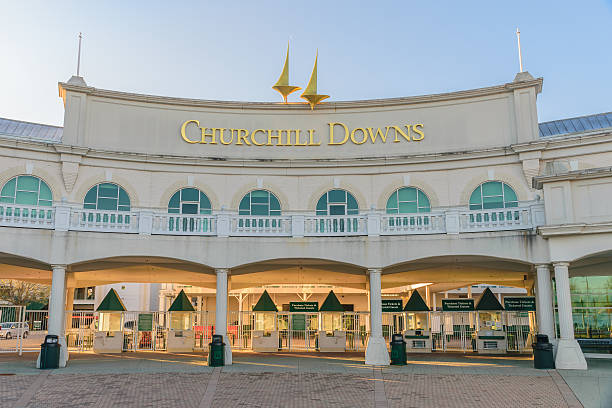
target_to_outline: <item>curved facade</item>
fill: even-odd
[[[543,82],[523,72],[512,82],[493,87],[445,94],[380,100],[324,103],[313,110],[301,104],[204,101],[131,94],[92,88],[77,76],[58,86],[65,105],[64,129],[44,127],[28,130],[26,123],[0,122],[1,197],[0,206],[0,250],[6,256],[0,275],[48,283],[62,269],[69,288],[124,282],[175,283],[219,289],[218,275],[228,276],[230,290],[271,284],[321,284],[378,291],[427,283],[435,293],[479,283],[521,287],[531,293],[538,280],[549,280],[551,267],[562,281],[575,269],[582,275],[598,273],[590,257],[609,262],[612,240],[602,239],[612,222],[612,211],[600,201],[611,198],[612,180],[604,168],[612,163],[611,127],[601,126],[565,134],[538,125],[536,103]],[[540,316],[542,330],[553,336],[552,315]],[[544,297],[541,308],[553,305]],[[567,317],[567,305],[558,304]]]

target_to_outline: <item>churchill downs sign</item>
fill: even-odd
[[[216,128],[203,127],[198,120],[186,120],[180,128],[180,135],[185,142],[192,144],[209,144],[257,146],[319,146],[323,143],[330,145],[343,145],[349,142],[358,145],[369,143],[382,143],[419,142],[425,139],[424,124],[408,124],[400,126],[392,125],[381,127],[359,127],[351,129],[345,124],[340,122],[334,122],[328,123],[329,129],[328,135],[322,138],[316,134],[314,129],[260,129]]]

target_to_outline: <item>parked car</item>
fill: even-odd
[[[17,322],[5,322],[0,324],[0,338],[9,339],[18,337],[18,330],[23,323],[23,339],[28,337],[29,331],[29,325],[26,321],[25,323]]]

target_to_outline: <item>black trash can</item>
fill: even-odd
[[[553,345],[549,341],[548,336],[543,334],[536,334],[536,343],[532,344],[533,351],[534,355],[534,368],[539,369],[555,369],[555,364],[553,356]]]
[[[224,349],[225,345],[223,342],[223,337],[220,335],[212,335],[212,341],[209,345],[209,366],[213,367],[224,366]]]
[[[406,343],[403,338],[402,334],[392,334],[392,340],[390,344],[391,348],[391,365],[407,365],[406,347]]]
[[[41,369],[58,368],[59,366],[60,352],[61,344],[59,344],[57,335],[46,335],[44,342],[41,344],[40,367]]]

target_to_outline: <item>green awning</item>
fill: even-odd
[[[479,299],[475,308],[475,310],[490,311],[495,311],[504,310],[503,307],[498,300],[491,290],[487,287],[482,294]]]
[[[170,312],[180,311],[191,312],[195,310],[191,302],[185,293],[183,289],[182,289],[168,310]]]
[[[127,311],[123,303],[115,290],[116,289],[111,288],[96,310],[97,311]]]
[[[26,310],[48,310],[48,302],[44,303],[35,301],[30,303],[26,306]]]
[[[254,307],[253,306],[253,311],[260,312],[277,312],[278,310],[275,304],[266,290],[264,290],[258,301]]]
[[[413,290],[412,294],[410,298],[406,304],[403,310],[406,311],[416,312],[423,311],[430,311],[430,309],[422,298],[418,291],[419,290]]]
[[[332,290],[329,293],[319,310],[321,312],[344,312],[344,308]]]

